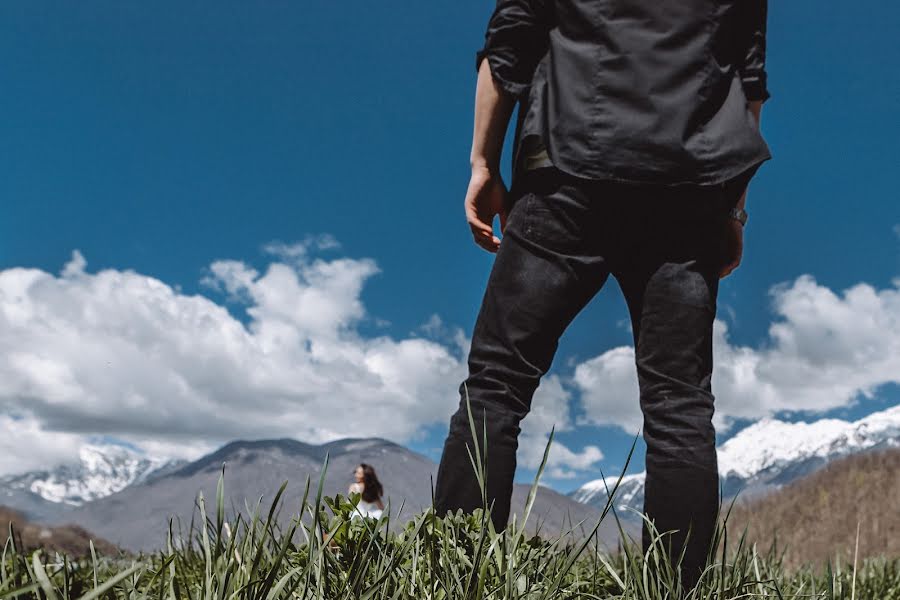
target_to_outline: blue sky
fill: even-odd
[[[289,251],[264,252],[267,243],[309,241],[303,255],[373,262],[349,314],[357,337],[426,338],[460,358],[452,340],[456,328],[469,336],[493,258],[472,243],[461,208],[467,182],[475,80],[474,57],[494,2],[433,1],[412,3],[270,3],[7,2],[0,5],[0,51],[6,59],[0,75],[0,197],[0,269],[34,268],[57,277],[77,249],[86,260],[89,275],[107,268],[161,281],[183,296],[202,294],[249,326],[248,299],[230,291],[225,275],[209,285],[214,261],[232,260],[263,273],[275,259],[289,261]],[[774,155],[751,184],[743,265],[720,286],[720,317],[727,325],[730,344],[764,353],[777,345],[768,333],[776,315],[770,288],[810,274],[822,299],[862,282],[877,293],[890,292],[900,271],[900,204],[897,199],[900,86],[900,52],[896,43],[900,6],[872,0],[831,4],[770,1],[768,44],[769,99],[761,125]],[[552,373],[565,380],[585,361],[631,342],[624,302],[613,279],[562,338]],[[33,386],[3,390],[8,413],[33,420],[40,435],[111,435],[146,444],[165,427],[142,433],[126,418],[99,418],[46,398],[33,413],[21,398],[41,393]],[[620,465],[633,435],[613,424],[575,425],[582,408],[576,388],[566,383],[571,426],[557,438],[575,453],[593,444],[605,457],[547,483],[565,491]],[[772,404],[768,413],[787,418],[858,417],[900,401],[896,383],[879,371],[859,385],[873,385],[870,396],[827,403]],[[446,426],[432,415],[403,442],[437,460]],[[893,299],[881,294],[883,318],[896,325]],[[810,356],[806,363],[833,373],[833,358]],[[764,411],[736,419],[725,438]],[[136,392],[152,411],[153,395],[135,384]],[[293,410],[288,394],[276,404],[287,415]],[[848,322],[842,341],[860,344]],[[215,437],[197,424],[195,442]],[[503,165],[508,183],[510,130]],[[518,478],[528,481],[535,471],[523,466]],[[841,312],[845,323],[867,312]],[[438,314],[442,327],[421,327]],[[359,426],[355,435],[384,434]],[[5,369],[25,368],[8,360]]]

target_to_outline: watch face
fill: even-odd
[[[735,219],[739,221],[743,226],[746,222],[747,218],[747,214],[745,210],[735,207],[730,210],[729,215],[730,217]]]

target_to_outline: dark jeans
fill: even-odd
[[[466,386],[479,437],[486,426],[488,445],[487,499],[494,503],[491,518],[498,531],[507,527],[521,420],[526,416],[540,379],[550,368],[560,337],[573,319],[613,274],[624,294],[631,315],[646,453],[645,511],[660,531],[679,530],[669,538],[676,554],[684,545],[685,529],[692,527],[685,559],[685,578],[692,579],[705,560],[718,509],[718,482],[712,395],[712,330],[719,282],[718,273],[724,257],[727,210],[737,202],[747,178],[712,187],[677,187],[641,186],[577,178],[550,167],[527,172],[510,193],[511,205],[502,242],[497,253],[475,325],[468,360],[469,376],[460,387],[460,407],[452,417],[436,480],[435,509],[440,516],[459,508],[469,512],[481,506],[481,496],[466,446],[472,444],[464,393]],[[648,543],[646,528],[642,543]]]

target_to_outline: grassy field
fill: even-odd
[[[616,598],[625,600],[774,598],[900,600],[900,559],[837,560],[821,565],[785,570],[783,556],[776,548],[761,550],[728,531],[726,514],[721,518],[709,564],[696,589],[684,590],[662,547],[663,535],[644,556],[637,545],[626,544],[617,555],[602,553],[593,535],[576,544],[562,532],[554,539],[527,535],[524,530],[553,436],[552,432],[521,523],[514,519],[502,533],[494,531],[487,510],[438,517],[430,510],[417,515],[401,529],[390,528],[390,509],[380,518],[352,518],[358,497],[325,497],[313,491],[307,478],[300,511],[286,530],[276,525],[284,484],[266,511],[259,506],[249,515],[232,514],[225,518],[224,470],[214,508],[200,495],[194,521],[183,528],[170,521],[167,550],[134,556],[91,553],[81,559],[23,550],[12,527],[0,558],[0,600],[16,598],[69,599],[204,600],[292,598],[318,600],[496,599],[515,600]],[[481,477],[485,471],[477,448],[471,462]],[[600,522],[575,524],[590,534]],[[327,456],[317,490],[322,486],[328,462]],[[615,518],[608,505],[601,518]]]

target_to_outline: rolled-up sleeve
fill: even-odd
[[[743,59],[739,67],[740,75],[745,94],[748,100],[755,101],[766,101],[770,96],[767,84],[766,59],[766,40],[767,0],[743,0],[747,7],[746,24],[749,28],[746,46],[743,53]]]
[[[517,97],[524,93],[529,87],[537,64],[548,48],[548,34],[553,22],[553,0],[497,0],[496,6],[489,21],[485,34],[484,46],[476,52],[475,68],[477,72],[483,59],[487,57],[493,78],[502,90]]]

